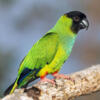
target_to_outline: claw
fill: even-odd
[[[55,74],[52,74],[55,78],[60,79],[58,78],[63,78],[68,80],[72,80],[70,81],[75,82],[72,78],[63,74],[53,73]]]
[[[55,85],[54,79],[52,80],[49,79],[45,77],[44,78],[40,78],[42,79],[38,82],[40,83],[43,82],[47,82],[52,84]]]

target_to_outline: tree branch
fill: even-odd
[[[0,100],[69,100],[73,99],[82,95],[91,94],[93,92],[99,91],[100,89],[100,65],[96,65],[96,66],[91,67],[82,71],[77,72],[69,75],[71,78],[75,80],[75,82],[71,81],[72,80],[62,79],[55,79],[56,85],[53,85],[49,83],[38,83],[29,88],[25,89],[16,89],[14,93],[11,95],[9,95],[5,97],[2,99]]]

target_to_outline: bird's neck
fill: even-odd
[[[49,32],[55,32],[59,34],[60,35],[69,35],[73,37],[74,36],[76,36],[76,32],[75,34],[71,29],[72,24],[72,20],[69,18],[65,16],[61,16],[55,25]]]
[[[58,21],[56,24],[49,32],[54,32],[58,34],[60,39],[60,44],[61,42],[63,46],[67,53],[70,54],[71,51],[75,41],[77,34],[72,32],[71,27],[72,23],[70,19],[66,19],[66,17],[62,16]]]

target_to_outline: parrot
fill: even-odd
[[[39,78],[40,78],[40,82],[49,82],[54,83],[54,81],[47,78],[45,77],[49,74],[53,75],[54,78],[69,78],[65,75],[57,73],[60,71],[60,70],[62,66],[69,57],[71,53],[73,47],[78,33],[80,30],[85,29],[87,30],[89,26],[89,22],[86,15],[80,11],[71,11],[66,13],[61,16],[53,27],[47,32],[46,33],[43,37],[34,44],[22,61],[19,67],[17,77],[14,82],[14,83],[9,86],[6,90],[4,94],[4,95],[11,94],[13,93],[16,88],[20,88],[27,87],[28,84],[33,81]]]

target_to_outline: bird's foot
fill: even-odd
[[[68,79],[69,81],[70,77],[63,74],[61,74],[55,73],[57,74],[52,74],[54,77],[59,79],[60,78]]]
[[[58,79],[61,78],[65,79],[70,80],[73,82],[74,82],[76,81],[69,76],[67,76],[63,74],[53,73],[55,74],[52,74],[54,77]]]
[[[46,82],[50,83],[54,85],[55,85],[54,79],[51,80],[45,77],[43,79],[42,77],[40,81],[39,82],[39,83]]]

